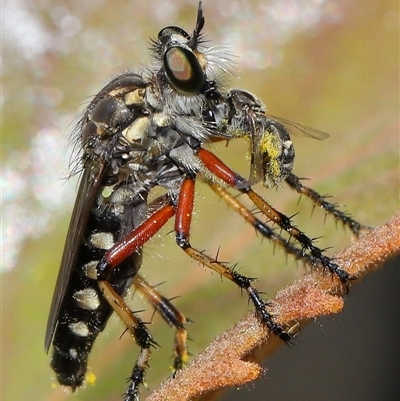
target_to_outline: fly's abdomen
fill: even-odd
[[[101,295],[94,280],[83,279],[79,272],[74,272],[71,282],[70,288],[64,302],[56,331],[54,336],[53,343],[54,350],[51,362],[51,366],[56,373],[58,382],[63,385],[70,386],[73,390],[77,387],[81,385],[85,377],[87,365],[87,357],[99,332],[103,330],[108,319],[111,313],[110,307],[106,304]]]
[[[105,253],[120,237],[127,227],[132,228],[133,224],[132,219],[126,222],[126,216],[115,215],[113,207],[96,206],[92,210],[78,254],[77,261],[73,268],[61,308],[58,321],[53,340],[53,354],[51,362],[51,366],[55,372],[59,383],[70,387],[74,390],[81,385],[85,378],[88,357],[97,336],[105,327],[112,313],[112,309],[101,293],[97,283],[96,266]],[[141,264],[141,249],[133,255],[120,264],[113,272],[109,280],[118,294],[124,295],[132,283],[133,279]]]

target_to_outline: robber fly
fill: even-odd
[[[255,96],[240,89],[226,90],[214,72],[202,31],[205,22],[200,1],[194,32],[190,34],[175,26],[164,27],[152,42],[153,66],[144,74],[127,72],[111,80],[91,101],[76,128],[74,142],[80,150],[80,185],[68,232],[47,326],[45,349],[53,348],[51,364],[59,383],[75,390],[84,382],[89,354],[98,334],[104,329],[112,312],[117,313],[139,347],[140,352],[129,378],[125,401],[136,399],[144,379],[154,341],[145,324],[125,305],[124,296],[132,285],[152,304],[165,321],[176,330],[174,369],[181,369],[187,359],[185,316],[178,310],[140,275],[143,245],[171,219],[175,222],[174,229],[178,246],[192,258],[228,279],[247,292],[261,322],[284,341],[290,340],[290,331],[276,323],[251,279],[239,273],[226,264],[193,247],[189,241],[196,179],[206,183],[264,236],[282,246],[297,257],[308,258],[315,264],[321,265],[335,275],[346,285],[350,277],[283,214],[277,211],[252,189],[252,184],[261,181],[268,187],[273,187],[285,181],[294,190],[307,196],[357,233],[361,226],[312,190],[303,186],[292,172],[295,153],[289,132],[290,122],[267,116],[263,103]],[[236,138],[248,140],[252,160],[249,180],[240,176],[204,146],[215,142],[232,140]],[[283,239],[242,204],[229,192],[229,188],[248,197],[268,219],[288,232],[299,243],[298,247]],[[296,124],[297,129],[317,139],[324,139],[327,134]],[[154,189],[164,188],[163,196],[153,196]]]

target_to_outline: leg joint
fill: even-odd
[[[183,249],[189,248],[190,246],[189,239],[187,235],[181,232],[177,232],[176,235],[176,242],[179,247]]]

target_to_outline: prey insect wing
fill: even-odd
[[[82,173],[78,190],[78,195],[74,207],[68,231],[60,268],[52,301],[47,326],[45,340],[45,350],[48,351],[55,332],[58,321],[62,303],[65,296],[67,286],[70,280],[70,276],[76,262],[79,246],[96,196],[101,183],[102,168],[94,168],[94,164],[92,167],[85,168]]]
[[[245,131],[248,136],[250,143],[250,165],[249,182],[253,184],[262,181],[264,177],[264,165],[263,161],[262,140],[264,132],[264,127],[260,126],[260,124],[257,124],[257,118],[254,111],[251,107],[244,109],[242,119],[247,122],[246,126]]]
[[[251,148],[250,153],[251,151],[251,157],[249,179],[250,183],[256,183],[260,182],[264,178],[263,159],[263,153],[261,148],[262,138],[262,132],[256,129],[253,124],[251,131]]]
[[[310,138],[319,140],[323,140],[328,139],[330,135],[325,132],[305,125],[300,123],[296,122],[280,117],[269,115],[272,119],[281,122],[290,132],[297,136],[302,136]]]

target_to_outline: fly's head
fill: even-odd
[[[150,72],[149,80],[150,84],[146,94],[146,99],[148,103],[156,112],[160,112],[169,119],[168,124],[172,127],[179,127],[184,132],[185,138],[192,145],[192,141],[205,143],[223,139],[227,139],[226,131],[220,129],[220,123],[224,116],[217,108],[217,104],[224,102],[224,96],[220,90],[221,86],[214,72],[214,67],[224,70],[220,59],[215,57],[217,52],[214,47],[210,48],[204,46],[204,36],[202,32],[205,22],[201,1],[199,5],[195,27],[191,34],[176,26],[168,26],[162,29],[155,38],[151,40],[151,50],[155,63]]]
[[[183,96],[194,96],[199,94],[205,86],[206,80],[206,76],[207,60],[204,54],[199,49],[202,39],[201,31],[205,21],[200,3],[197,16],[196,26],[192,35],[180,28],[175,26],[169,26],[162,29],[159,33],[156,39],[152,40],[152,48],[155,59],[160,63],[160,68],[157,74],[157,79],[159,86]]]

